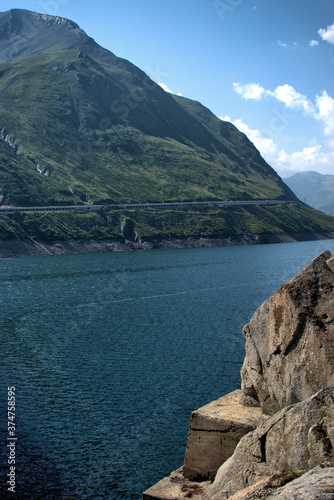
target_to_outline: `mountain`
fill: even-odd
[[[84,214],[69,212],[23,212],[0,219],[0,256],[9,256],[44,250],[49,253],[84,251],[83,241],[99,242],[88,248],[109,248],[111,240],[127,248],[159,248],[163,246],[196,246],[239,243],[259,243],[333,237],[334,233],[334,219],[303,204],[263,158],[248,138],[229,122],[222,121],[200,103],[167,93],[136,66],[101,47],[71,20],[18,9],[0,13],[0,204],[27,206],[66,205],[89,203],[109,205],[100,212]],[[199,200],[266,200],[291,201],[295,203],[254,206],[249,205],[205,208],[127,209],[114,205],[126,202],[201,201]]]
[[[334,215],[334,175],[329,175],[331,174],[324,175],[317,172],[309,171],[305,171],[284,179],[285,182],[297,196],[301,200],[313,207],[329,215]]]
[[[75,199],[85,202],[127,202],[223,199],[263,199],[296,200],[295,196],[276,173],[264,160],[250,141],[230,123],[221,121],[200,103],[167,93],[136,66],[101,47],[72,21],[19,9],[14,9],[0,14],[0,134],[17,155],[12,169],[2,160],[0,183],[2,203],[13,204],[46,204],[73,203]],[[24,172],[25,182],[17,186],[16,179]],[[30,185],[39,187],[30,190]]]

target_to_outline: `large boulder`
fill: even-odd
[[[320,391],[307,400],[287,407],[265,421],[255,431],[251,432],[241,439],[234,453],[220,468],[208,495],[210,499],[215,500],[229,498],[237,492],[262,480],[266,480],[275,475],[285,472],[307,471],[319,465],[327,467],[334,465],[334,385]]]
[[[244,327],[243,332],[246,339],[246,357],[241,371],[243,395],[248,398],[252,397],[254,402],[259,402],[264,413],[273,414],[286,406],[304,400],[322,388],[334,383],[334,256],[327,250],[321,254],[269,299],[256,311],[249,324]]]
[[[233,495],[229,500],[253,500],[262,498],[268,500],[334,500],[334,467],[322,468],[319,466],[301,475],[295,472],[278,474],[266,480],[260,480],[257,483],[242,490]],[[199,500],[209,500],[210,496],[205,495],[195,498]]]
[[[326,468],[316,467],[316,468],[303,475],[297,479],[293,480],[283,487],[279,488],[276,492],[269,496],[268,499],[285,500],[334,500],[334,468]]]

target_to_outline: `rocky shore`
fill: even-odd
[[[241,372],[242,384],[241,388],[192,413],[184,463],[182,467],[143,493],[143,500],[173,500],[191,498],[198,500],[247,500],[264,498],[286,500],[334,500],[334,255],[327,251],[321,254],[261,306],[243,330],[246,341],[246,355]]]
[[[239,236],[233,236],[221,238],[212,238],[204,237],[196,238],[192,237],[184,238],[159,239],[138,237],[136,240],[127,240],[126,238],[117,240],[81,240],[73,239],[54,241],[41,241],[30,239],[23,240],[13,239],[0,240],[0,258],[8,258],[30,256],[74,254],[138,250],[161,249],[193,248],[264,244],[319,240],[334,239],[334,233],[324,232],[317,233],[297,233],[255,234],[249,233]]]

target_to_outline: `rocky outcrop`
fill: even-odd
[[[121,224],[121,233],[124,237],[126,240],[134,242],[137,239],[137,235],[134,228],[135,226],[134,221],[128,218]]]
[[[283,487],[278,489],[275,493],[268,497],[270,499],[285,500],[289,500],[293,499],[298,500],[333,500],[334,496],[334,468],[326,468],[324,469],[317,467],[299,478],[294,480]]]
[[[210,482],[196,482],[186,479],[183,474],[183,469],[181,468],[171,473],[169,477],[164,478],[155,485],[143,493],[142,500],[177,500],[195,497],[196,500],[207,499],[207,490],[210,485]]]
[[[206,492],[209,485],[208,480],[213,479],[218,469],[233,453],[240,439],[267,419],[259,407],[248,408],[240,404],[241,390],[237,390],[199,409],[192,413],[190,426],[183,468],[179,469],[152,487],[143,494],[143,500],[157,500],[189,498],[190,494],[194,495],[198,498],[203,494],[205,499]]]
[[[210,491],[210,499],[217,500],[224,497],[229,498],[237,492],[256,483],[260,480],[265,480],[284,471],[307,471],[319,465],[328,466],[334,464],[334,385],[320,391],[307,400],[285,408],[277,413],[262,424],[254,431],[246,435],[239,443],[232,457],[225,462],[219,470]]]
[[[288,473],[281,473],[272,477],[267,480],[261,480],[257,483],[242,490],[228,499],[230,500],[252,500],[264,498],[270,500],[278,499],[281,500],[333,500],[334,496],[334,467],[321,468],[317,467],[308,472],[299,476],[298,472]],[[208,496],[201,498],[208,500]]]
[[[241,490],[229,497],[222,491],[217,498],[221,500],[257,500],[261,499],[272,500],[276,499],[281,500],[334,500],[334,467],[327,467],[323,468],[319,466],[303,474],[301,471],[288,472],[284,471],[274,475],[267,479],[261,479],[256,483]],[[192,498],[195,500],[214,500],[210,491],[211,486],[209,482],[199,483],[192,482],[185,479],[181,469],[172,473],[169,477],[162,480],[154,488],[143,494],[143,500],[179,500]],[[152,490],[152,494],[148,493]]]
[[[18,145],[16,144],[15,143],[15,139],[12,137],[10,135],[8,131],[4,126],[0,124],[0,138],[4,140],[16,153],[18,149]]]
[[[286,285],[282,286],[280,290],[257,310],[250,322],[243,330],[246,341],[246,357],[241,372],[243,393],[259,402],[264,412],[272,414],[288,405],[301,401],[310,396],[320,389],[334,383],[334,259],[330,252],[323,252]]]
[[[49,176],[49,172],[48,168],[47,168],[43,166],[39,163],[37,163],[35,167],[38,172],[42,175],[46,176],[47,177]]]

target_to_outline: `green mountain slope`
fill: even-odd
[[[167,93],[138,68],[99,46],[74,23],[66,19],[16,9],[0,14],[0,203],[27,206],[83,203],[88,202],[112,204],[121,202],[270,199],[297,201],[296,196],[262,157],[248,138],[231,124],[220,120],[198,102]],[[8,217],[0,216],[0,240],[28,240],[34,238],[45,241],[76,239],[115,240],[124,241],[124,224],[130,228],[135,242],[146,239],[239,237],[244,234],[299,234],[306,233],[328,237],[334,233],[334,218],[299,204],[262,207],[228,207],[221,209],[161,210],[146,209],[130,211],[110,207],[102,212],[89,214],[57,213],[23,213]]]
[[[12,138],[20,156],[47,175],[37,197],[32,193],[27,203],[49,203],[52,198],[59,203],[72,203],[75,195],[83,201],[106,202],[197,200],[214,198],[219,199],[296,199],[292,193],[244,135],[231,124],[221,121],[199,103],[168,94],[152,81],[139,69],[100,47],[71,21],[19,10],[14,10],[0,14],[0,76],[0,124]],[[4,202],[20,203],[19,197],[8,189],[2,192]]]
[[[68,198],[68,190],[61,187],[58,183],[44,175],[41,175],[36,169],[34,163],[17,154],[4,140],[0,140],[0,204],[14,204],[22,206],[30,206],[32,203],[38,205],[56,205],[57,199]]]

